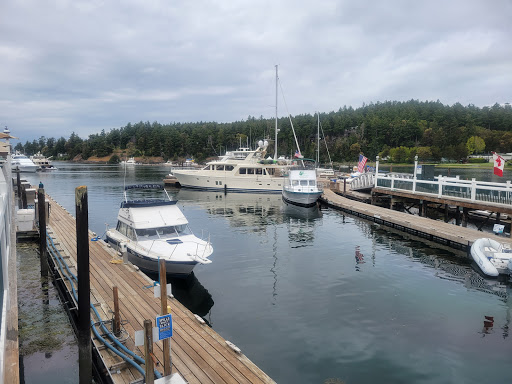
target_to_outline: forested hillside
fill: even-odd
[[[439,161],[443,158],[458,161],[464,159],[470,154],[494,151],[501,152],[512,152],[512,107],[508,104],[482,108],[457,104],[450,106],[438,102],[423,102],[412,100],[405,102],[391,101],[366,105],[356,109],[344,107],[335,112],[320,113],[320,122],[333,161],[355,160],[360,152],[372,160],[378,154],[395,162],[410,162],[417,154],[421,160]],[[160,156],[167,160],[178,160],[189,156],[201,161],[239,146],[240,142],[245,146],[249,142],[253,146],[256,141],[263,138],[274,139],[274,118],[250,117],[246,120],[229,123],[202,122],[190,123],[175,123],[141,122],[91,135],[84,140],[75,132],[68,138],[42,138],[24,144],[18,143],[15,149],[31,154],[40,151],[47,156],[62,154],[69,160],[80,154],[84,160],[93,155],[103,157],[111,154],[117,149],[123,150],[127,156]],[[317,117],[306,113],[291,118],[303,156],[315,158],[316,149]],[[280,130],[278,138],[279,154],[290,156],[296,149],[289,118],[280,118],[278,124]],[[325,145],[322,140],[320,147],[321,160],[327,161]],[[272,156],[274,145],[270,145],[269,149]]]

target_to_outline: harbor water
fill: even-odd
[[[189,279],[173,282],[173,289],[191,310],[204,317],[218,333],[235,344],[256,364],[278,383],[455,383],[510,382],[512,341],[509,337],[512,301],[509,297],[512,288],[508,281],[489,280],[481,277],[459,251],[438,248],[436,245],[330,209],[305,209],[284,204],[280,195],[206,192],[181,189],[168,191],[178,202],[195,234],[210,239],[214,248],[211,264],[197,267]],[[124,184],[160,183],[170,169],[165,166],[122,166],[55,163],[59,170],[24,176],[33,184],[43,183],[47,192],[74,215],[74,189],[82,184],[88,187],[90,229],[102,236],[107,225],[115,226]]]

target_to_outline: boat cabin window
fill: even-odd
[[[225,165],[225,171],[232,171],[234,168],[234,166],[230,165]]]
[[[239,174],[246,174],[247,172],[246,168],[240,168],[239,170]]]
[[[262,173],[262,168],[256,168],[255,171],[256,174],[261,175]]]
[[[135,240],[135,233],[132,227],[128,226],[126,223],[119,221],[118,220],[117,227],[118,228],[116,228],[118,232],[132,240]]]
[[[309,180],[309,185],[312,186],[316,186],[316,181],[314,180]]]
[[[300,185],[303,186],[307,186],[308,184],[308,180],[300,180]]]
[[[247,168],[247,174],[253,174],[255,173],[254,170],[255,172],[254,168]]]
[[[294,186],[298,186],[299,185],[299,181],[297,180],[292,180],[292,185]]]
[[[266,173],[271,176],[275,175],[275,168],[266,168]]]
[[[224,171],[224,165],[216,165],[216,170],[220,171]]]
[[[148,229],[136,229],[137,239],[139,240],[158,239],[159,237],[155,228],[150,228]]]

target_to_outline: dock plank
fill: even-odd
[[[225,339],[205,324],[200,324],[191,312],[174,298],[167,298],[173,318],[172,359],[172,372],[178,372],[189,383],[273,383],[275,382],[243,354],[238,354],[228,347]],[[153,288],[145,288],[153,282],[135,267],[121,263],[111,263],[111,260],[120,260],[119,255],[102,241],[91,241],[89,245],[91,290],[91,303],[98,303],[95,307],[104,319],[111,319],[113,308],[113,287],[118,286],[121,319],[126,321],[124,328],[128,335],[125,346],[140,356],[144,356],[143,348],[134,346],[134,332],[142,329],[144,319],[155,319],[160,310],[160,300],[153,297]],[[59,246],[69,258],[68,263],[76,266],[76,238],[75,221],[72,215],[49,197],[52,207],[49,223],[50,229]],[[115,383],[129,383],[140,377],[140,373],[132,367],[119,366],[119,373],[112,373]],[[121,359],[106,348],[99,351],[106,364],[117,367]],[[154,353],[161,366],[156,368],[162,372],[161,363],[163,359],[162,342],[155,342]],[[96,320],[93,311],[91,315]],[[98,346],[98,340],[93,341]],[[65,284],[70,289],[69,283]]]

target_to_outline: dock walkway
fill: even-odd
[[[381,224],[387,225],[405,232],[412,233],[424,238],[456,248],[466,250],[476,239],[484,237],[491,237],[502,243],[507,243],[512,245],[510,238],[497,236],[491,233],[485,233],[470,228],[457,226],[440,221],[396,211],[390,209],[367,204],[355,201],[344,197],[337,194],[331,190],[325,189],[321,199],[327,205]]]
[[[274,381],[244,355],[230,348],[225,340],[205,323],[201,323],[198,318],[175,299],[169,297],[168,302],[173,320],[173,336],[171,340],[172,360],[172,373],[178,372],[189,383],[274,383]],[[116,252],[102,241],[89,241],[90,256],[91,302],[105,321],[111,319],[114,310],[113,295],[113,287],[118,286],[120,311],[128,339],[123,343],[126,347],[140,356],[144,357],[144,347],[134,347],[134,331],[142,330],[144,319],[153,319],[153,327],[155,320],[160,311],[160,298],[154,298],[153,288],[146,288],[154,282],[131,264],[124,264]],[[51,208],[48,232],[64,257],[72,268],[72,272],[76,274],[76,226],[74,217],[58,204],[50,198]],[[141,374],[108,349],[104,348],[91,332],[93,345],[97,350],[114,383],[124,383],[141,382]],[[154,349],[155,358],[161,363],[156,367],[161,373],[163,364],[162,342],[155,342]],[[91,310],[91,320],[96,321],[95,313]],[[67,289],[70,290],[70,284],[66,282]],[[94,235],[89,231],[89,238]]]

